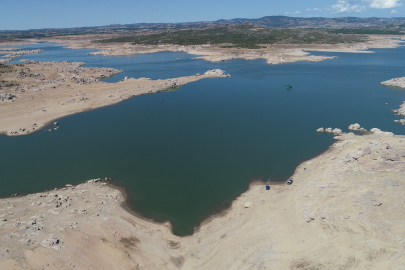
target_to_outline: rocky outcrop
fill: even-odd
[[[360,126],[360,124],[356,123],[354,124],[349,125],[348,129],[350,130],[359,131],[367,131],[366,129]]]
[[[343,131],[341,129],[337,128],[332,129],[331,127],[323,129],[325,128],[322,127],[320,128],[319,128],[315,131],[319,132],[332,133],[336,135],[342,135],[343,133]]]
[[[381,85],[390,86],[396,87],[405,88],[405,77],[401,77],[399,78],[393,78],[393,79],[381,82]]]
[[[399,106],[401,107],[397,110],[394,110],[394,112],[401,116],[405,116],[405,101]]]
[[[12,94],[1,94],[0,97],[0,101],[11,100],[17,99],[17,96]]]
[[[33,50],[26,50],[16,49],[18,50],[9,53],[1,57],[7,59],[7,62],[12,60],[13,58],[18,57],[25,55],[32,54],[39,54],[45,52],[41,49]]]
[[[395,135],[391,132],[386,132],[379,130],[381,129],[376,128],[372,128],[371,130],[370,128],[370,132],[376,135],[387,136],[392,136]]]
[[[225,75],[225,71],[224,71],[220,69],[212,69],[214,70],[210,70],[204,73],[204,75],[215,77],[230,77],[230,75]]]

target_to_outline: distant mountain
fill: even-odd
[[[257,19],[251,19],[239,18],[228,20],[219,20],[212,23],[217,24],[239,24],[247,22],[250,22],[257,26],[265,27],[284,28],[356,28],[363,27],[387,25],[392,24],[399,24],[405,22],[405,17],[389,18],[370,17],[370,18],[347,17],[333,18],[326,18],[320,17],[304,18],[281,16],[267,16]]]
[[[22,39],[33,38],[42,38],[60,35],[106,34],[127,35],[139,35],[158,34],[166,31],[170,31],[182,29],[193,29],[195,30],[206,29],[217,26],[229,24],[238,24],[251,23],[256,26],[260,27],[281,28],[318,28],[341,29],[357,29],[369,27],[383,31],[392,30],[399,31],[397,28],[401,27],[402,34],[405,21],[405,17],[389,18],[380,18],[376,17],[366,18],[351,17],[331,18],[314,17],[312,18],[304,18],[281,16],[268,16],[257,19],[238,18],[229,20],[225,20],[176,23],[139,23],[119,25],[115,24],[93,27],[60,28],[60,29],[55,28],[23,30],[19,31],[15,30],[10,31],[6,30],[0,31],[0,42]]]

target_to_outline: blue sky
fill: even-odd
[[[46,28],[60,28],[117,24],[165,22],[177,22],[208,21],[221,19],[244,18],[259,18],[264,16],[279,15],[302,17],[344,17],[348,16],[363,17],[405,17],[405,0],[306,0],[265,0],[206,0],[202,1],[170,0],[73,0],[66,1],[51,0],[2,0],[0,12],[0,30],[20,30]]]

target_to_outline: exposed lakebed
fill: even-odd
[[[110,67],[126,71],[105,81],[114,82],[126,77],[161,79],[192,75],[218,67],[230,74],[232,78],[208,79],[188,84],[174,91],[136,97],[118,104],[58,119],[60,130],[49,132],[44,130],[25,136],[12,137],[0,136],[2,151],[0,159],[1,177],[0,196],[8,196],[14,193],[30,193],[70,184],[77,184],[92,178],[111,176],[114,182],[127,188],[131,206],[144,215],[158,221],[170,221],[174,227],[174,234],[190,235],[203,219],[223,208],[245,191],[252,180],[286,181],[298,164],[323,152],[334,142],[333,135],[316,133],[318,127],[335,127],[347,132],[347,125],[357,122],[367,129],[375,127],[398,134],[405,134],[405,128],[392,120],[399,119],[390,109],[397,109],[405,98],[405,90],[380,85],[381,81],[405,75],[405,48],[373,50],[375,54],[313,53],[317,55],[335,55],[340,58],[318,63],[301,62],[283,65],[266,65],[265,60],[246,61],[242,60],[214,63],[191,59],[195,56],[184,53],[164,52],[127,57],[87,56],[88,50],[73,50],[47,44],[38,44],[23,47],[27,49],[42,48],[45,52],[39,55],[27,55],[20,58],[42,61],[75,61],[86,62],[88,67]],[[293,89],[286,89],[284,85],[292,85]]]

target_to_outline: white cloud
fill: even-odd
[[[371,0],[370,3],[370,8],[381,9],[392,8],[397,7],[401,5],[401,0]]]
[[[397,7],[402,5],[403,0],[338,0],[336,4],[331,6],[331,9],[335,11],[332,13],[347,13],[360,12],[364,11],[368,8],[379,9],[385,9]],[[326,7],[325,10],[329,10]]]
[[[334,5],[332,5],[332,9],[334,10],[334,13],[346,13],[361,12],[367,9],[366,8],[366,7],[367,6],[355,4],[360,1],[341,0],[337,0],[339,1]]]
[[[299,14],[303,12],[297,11],[292,14]]]
[[[310,10],[315,11],[322,11],[322,9],[318,8],[312,8],[314,9],[308,8],[307,11],[312,11]]]
[[[392,9],[390,13],[392,13],[393,14],[399,12],[397,10],[393,9],[393,11]]]

